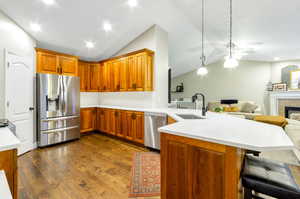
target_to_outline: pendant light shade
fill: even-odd
[[[198,68],[197,73],[197,75],[202,76],[204,76],[208,74],[208,71],[206,67],[204,66],[200,66],[202,67]]]
[[[225,60],[224,64],[224,68],[234,68],[238,66],[239,64],[238,60],[234,57],[232,55],[232,49],[233,45],[232,38],[232,0],[230,0],[230,35],[229,50],[230,50],[229,55]]]
[[[224,68],[230,68],[228,69],[232,68],[236,68],[239,64],[238,60],[232,57],[228,57],[228,59],[227,57],[224,63]]]

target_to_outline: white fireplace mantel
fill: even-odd
[[[287,91],[285,92],[271,92],[269,93],[270,107],[270,115],[279,115],[278,104],[280,99],[299,99],[300,101],[300,91]]]

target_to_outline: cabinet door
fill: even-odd
[[[119,111],[119,119],[120,120],[116,119],[116,135],[119,137],[127,138],[125,137],[129,134],[127,133],[128,131],[128,116],[127,112],[129,111]]]
[[[139,112],[134,114],[136,114],[136,115],[133,119],[134,129],[133,127],[134,131],[134,138],[133,140],[138,143],[144,144],[144,114]]]
[[[123,126],[125,125],[121,125],[123,124],[122,121],[122,120],[124,117],[124,115],[122,119],[122,111],[118,110],[115,110],[115,115],[114,113],[115,119],[115,134],[119,137],[124,137],[123,130]],[[125,114],[125,118],[126,120],[126,116]]]
[[[104,92],[108,92],[112,90],[112,78],[111,76],[112,62],[110,61],[106,62],[103,63],[101,74],[102,72],[101,78],[102,76],[102,91]]]
[[[78,62],[77,58],[64,56],[59,56],[59,59],[60,71],[62,75],[77,76],[78,74]]]
[[[46,73],[55,74],[59,73],[58,64],[59,66],[59,61],[58,56],[57,56],[54,54],[42,52],[37,52],[37,72],[40,73]]]
[[[127,87],[128,91],[135,91],[136,87],[136,61],[135,56],[130,56],[130,58],[129,56],[127,60],[128,70],[128,74],[127,79],[128,77],[128,83]]]
[[[119,92],[120,90],[120,70],[121,60],[117,59],[117,60],[112,61],[112,76],[113,84],[113,88],[112,90],[116,92]]]
[[[93,92],[98,92],[99,90],[99,81],[100,69],[100,65],[98,64],[89,64],[89,75],[90,79],[89,83],[89,87],[88,91]]]
[[[87,132],[95,130],[96,124],[96,108],[84,108],[80,110],[81,124],[81,133]]]
[[[144,89],[145,70],[147,63],[147,59],[146,54],[142,53],[144,54],[137,54],[135,58],[136,58],[136,65],[134,70],[135,70],[136,79],[135,86],[135,90],[138,91],[143,91]]]
[[[128,65],[127,58],[122,58],[120,61],[120,67],[119,65],[120,71],[120,91],[127,91],[128,79],[128,74],[129,76],[128,69]]]
[[[108,115],[109,119],[108,117],[108,133],[112,135],[115,135],[116,133],[116,129],[115,122],[116,124],[116,119],[115,115],[116,111],[112,109],[109,109],[108,112],[109,112]]]
[[[100,108],[98,108],[97,111],[97,130],[103,132],[105,132],[107,128],[106,129],[106,125],[105,114],[104,109]]]
[[[127,111],[126,114],[126,125],[127,129],[124,133],[125,138],[128,140],[133,140],[134,136],[134,126],[135,128],[134,122],[135,122],[133,118],[135,117],[134,114],[135,113],[131,111]]]
[[[88,65],[84,62],[79,62],[78,66],[79,70],[80,84],[80,91],[82,92],[86,92],[88,90],[89,74],[89,69]]]
[[[144,89],[145,68],[146,61],[146,54],[142,53],[143,54],[139,54],[131,56],[128,59],[128,68],[129,72],[128,79],[128,90],[131,91],[143,91]]]

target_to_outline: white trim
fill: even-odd
[[[294,99],[299,99],[300,101],[300,91],[290,91],[286,92],[271,92],[269,93],[270,107],[270,115],[275,115],[273,116],[279,115],[278,104],[279,106],[279,100],[282,99],[289,99],[293,100]]]

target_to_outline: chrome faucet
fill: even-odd
[[[195,110],[196,108],[196,99],[197,101],[199,94],[202,98],[202,116],[205,116],[206,114],[207,108],[206,110],[205,102],[205,98],[204,94],[200,93],[196,93],[196,94],[192,96],[192,102],[195,103]]]

